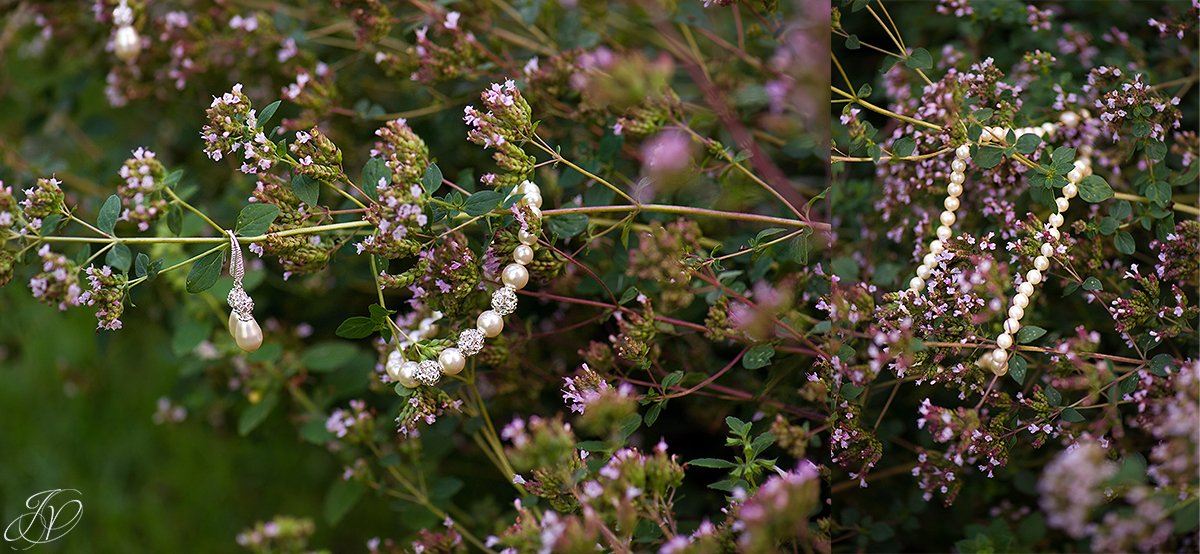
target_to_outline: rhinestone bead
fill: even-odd
[[[483,347],[485,337],[482,331],[475,329],[466,329],[460,333],[457,344],[458,348],[464,355],[469,356],[475,355],[481,351]]]
[[[437,384],[441,377],[442,371],[440,363],[435,360],[425,360],[420,362],[414,376],[415,380],[422,385],[433,386]]]
[[[516,292],[512,289],[508,287],[503,287],[492,293],[491,305],[493,309],[502,316],[506,316],[512,314],[516,309],[518,301]]]

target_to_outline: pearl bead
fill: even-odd
[[[534,250],[528,245],[520,244],[514,250],[512,256],[515,262],[522,265],[526,265],[532,262],[534,258]]]
[[[1062,188],[1063,197],[1069,199],[1073,198],[1077,195],[1078,191],[1077,185],[1069,183]]]
[[[944,251],[944,247],[943,243],[939,240],[935,240],[930,243],[930,252],[934,254],[938,254]]]
[[[947,186],[947,193],[949,196],[956,197],[963,195],[963,187],[961,183],[953,183],[953,182]]]
[[[1061,237],[1061,232],[1057,228],[1053,227],[1047,231],[1055,240],[1059,240]]]
[[[921,279],[925,280],[929,279],[931,274],[931,270],[927,265],[922,265],[917,267],[916,274]]]
[[[1060,120],[1066,127],[1070,128],[1074,128],[1079,124],[1080,120],[1079,115],[1073,112],[1068,111],[1060,115]]]
[[[1071,169],[1067,174],[1067,180],[1071,183],[1077,183],[1082,180],[1083,176],[1081,171],[1077,169]]]
[[[955,214],[951,211],[947,210],[942,212],[939,219],[942,224],[948,227],[954,224],[956,220]]]
[[[938,264],[937,255],[931,253],[925,255],[923,259],[923,265],[931,268],[936,266]]]
[[[519,290],[527,285],[529,278],[529,272],[523,265],[516,263],[510,263],[503,269],[501,277],[504,284],[512,288]]]
[[[963,160],[959,159],[954,159],[951,164],[952,171],[956,173],[963,173],[966,168],[966,164]]]
[[[970,145],[964,144],[957,147],[956,152],[956,156],[960,159],[968,159],[970,156]]]
[[[520,183],[514,190],[514,194],[519,195],[527,195],[531,193],[540,194],[540,187],[532,182],[527,180]]]
[[[1058,212],[1062,213],[1067,211],[1069,207],[1069,200],[1064,197],[1058,197],[1055,201]]]
[[[139,54],[142,46],[140,37],[137,32],[133,27],[127,25],[119,27],[114,38],[114,52],[118,58],[126,62],[132,62]]]
[[[538,242],[538,236],[523,230],[518,230],[518,238],[519,242],[525,245],[532,246]]]
[[[1073,161],[1074,168],[1082,172],[1086,172],[1087,169],[1090,168],[1090,161],[1085,158],[1081,158]]]
[[[1002,349],[1006,349],[1010,348],[1013,344],[1013,336],[1007,333],[1003,333],[998,336],[996,340],[996,344]]]
[[[1030,299],[1030,297],[1021,293],[1019,293],[1014,296],[1013,301],[1013,305],[1023,308],[1027,307]]]
[[[1004,328],[1005,332],[1015,335],[1021,327],[1019,320],[1011,318],[1005,319]]]
[[[1026,275],[1027,281],[1034,285],[1041,283],[1043,277],[1041,271],[1037,269],[1031,269]]]
[[[396,381],[407,388],[415,388],[419,384],[416,378],[416,375],[419,368],[419,363],[412,361],[406,361],[400,365],[398,377],[396,377]]]
[[[1024,315],[1024,310],[1022,307],[1015,305],[1009,307],[1008,313],[1009,317],[1018,321],[1022,319]]]
[[[1062,226],[1064,222],[1063,215],[1055,213],[1057,214],[1052,214],[1048,217],[1048,221],[1052,227],[1057,228]]]
[[[1023,282],[1018,288],[1019,293],[1023,294],[1028,297],[1032,297],[1035,293],[1035,289],[1034,285],[1028,282]]]
[[[455,375],[459,373],[464,369],[466,362],[466,358],[459,349],[452,347],[447,347],[440,354],[438,360],[443,372],[448,375]]]
[[[500,334],[504,325],[502,318],[496,311],[488,310],[481,313],[477,319],[477,328],[484,333],[486,337],[494,337]]]
[[[951,211],[956,211],[960,206],[960,202],[957,197],[952,197],[948,196],[944,201],[944,206],[946,210]]]
[[[960,172],[952,172],[949,179],[952,184],[962,185],[965,181],[965,177],[964,173]]]
[[[1009,355],[1006,349],[998,348],[992,351],[992,357],[995,368],[993,371],[998,374],[1003,375],[1002,370],[1005,374],[1007,371],[1007,367],[1006,365]]]
[[[542,214],[540,208],[533,205],[527,205],[527,209],[532,215],[536,219],[542,219]]]
[[[1049,260],[1047,257],[1038,255],[1034,261],[1034,266],[1037,270],[1042,271],[1048,270],[1049,266]]]
[[[913,277],[909,283],[909,288],[915,291],[919,291],[923,289],[925,285],[925,281],[919,277]]]
[[[543,202],[542,196],[538,193],[531,192],[525,194],[522,200],[530,206],[539,208],[542,206]]]
[[[243,321],[237,317],[236,313],[231,312],[229,320],[229,330],[235,341],[238,347],[247,352],[253,352],[259,349],[263,342],[263,333],[259,325],[252,316],[248,321]]]
[[[1045,122],[1040,127],[1044,132],[1046,134],[1051,136],[1055,133],[1056,129],[1055,125],[1049,122]]]
[[[950,227],[943,225],[938,228],[936,232],[938,239],[944,241],[949,239],[952,235],[952,231]]]
[[[1048,257],[1052,257],[1055,253],[1055,249],[1051,244],[1047,243],[1043,243],[1040,248],[1041,255]]]

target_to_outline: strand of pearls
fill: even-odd
[[[963,192],[967,162],[970,158],[970,146],[964,143],[955,150],[955,159],[951,165],[952,170],[947,187],[947,195],[944,201],[944,211],[939,215],[940,225],[936,231],[937,239],[931,241],[928,253],[924,256],[922,264],[916,269],[916,275],[910,280],[909,285],[910,290],[918,292],[924,288],[933,268],[937,265],[937,255],[944,251],[944,242],[950,238],[953,232],[951,227],[956,221],[956,212],[960,206],[959,198]]]
[[[515,312],[517,305],[517,292],[529,283],[529,272],[525,266],[534,261],[538,237],[524,230],[518,230],[519,245],[513,250],[511,262],[505,266],[501,272],[502,287],[493,292],[491,300],[491,309],[482,312],[477,318],[475,328],[465,330],[460,333],[455,346],[443,349],[436,360],[404,361],[401,349],[392,350],[385,365],[385,370],[391,378],[408,388],[413,388],[419,385],[435,386],[443,375],[456,375],[465,368],[467,357],[475,355],[482,350],[485,339],[495,337],[502,332],[504,325],[503,317]],[[534,217],[540,220],[542,200],[540,188],[530,181],[524,181],[514,189],[513,194],[519,196],[518,202],[526,205],[532,212]]]
[[[137,32],[132,26],[134,20],[133,11],[127,4],[125,0],[121,0],[119,4],[112,12],[114,24],[116,28],[113,38],[114,53],[122,60],[126,62],[132,62],[140,53],[142,46],[141,39]]]

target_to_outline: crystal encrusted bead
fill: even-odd
[[[507,287],[498,288],[492,295],[491,302],[492,309],[504,317],[515,312],[518,301],[516,291]]]
[[[480,352],[483,348],[485,336],[482,332],[475,328],[471,328],[461,332],[458,339],[457,346],[462,353],[467,356],[471,356]]]

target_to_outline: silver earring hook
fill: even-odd
[[[231,253],[229,268],[229,273],[234,279],[235,283],[240,285],[244,276],[244,263],[240,244],[233,230],[227,231],[230,239]]]
[[[233,230],[228,230],[228,234],[230,239],[231,251],[229,266],[229,274],[234,278],[234,284],[227,297],[227,302],[239,320],[244,321],[251,321],[254,305],[253,301],[245,291],[242,285],[245,269],[240,244]]]

